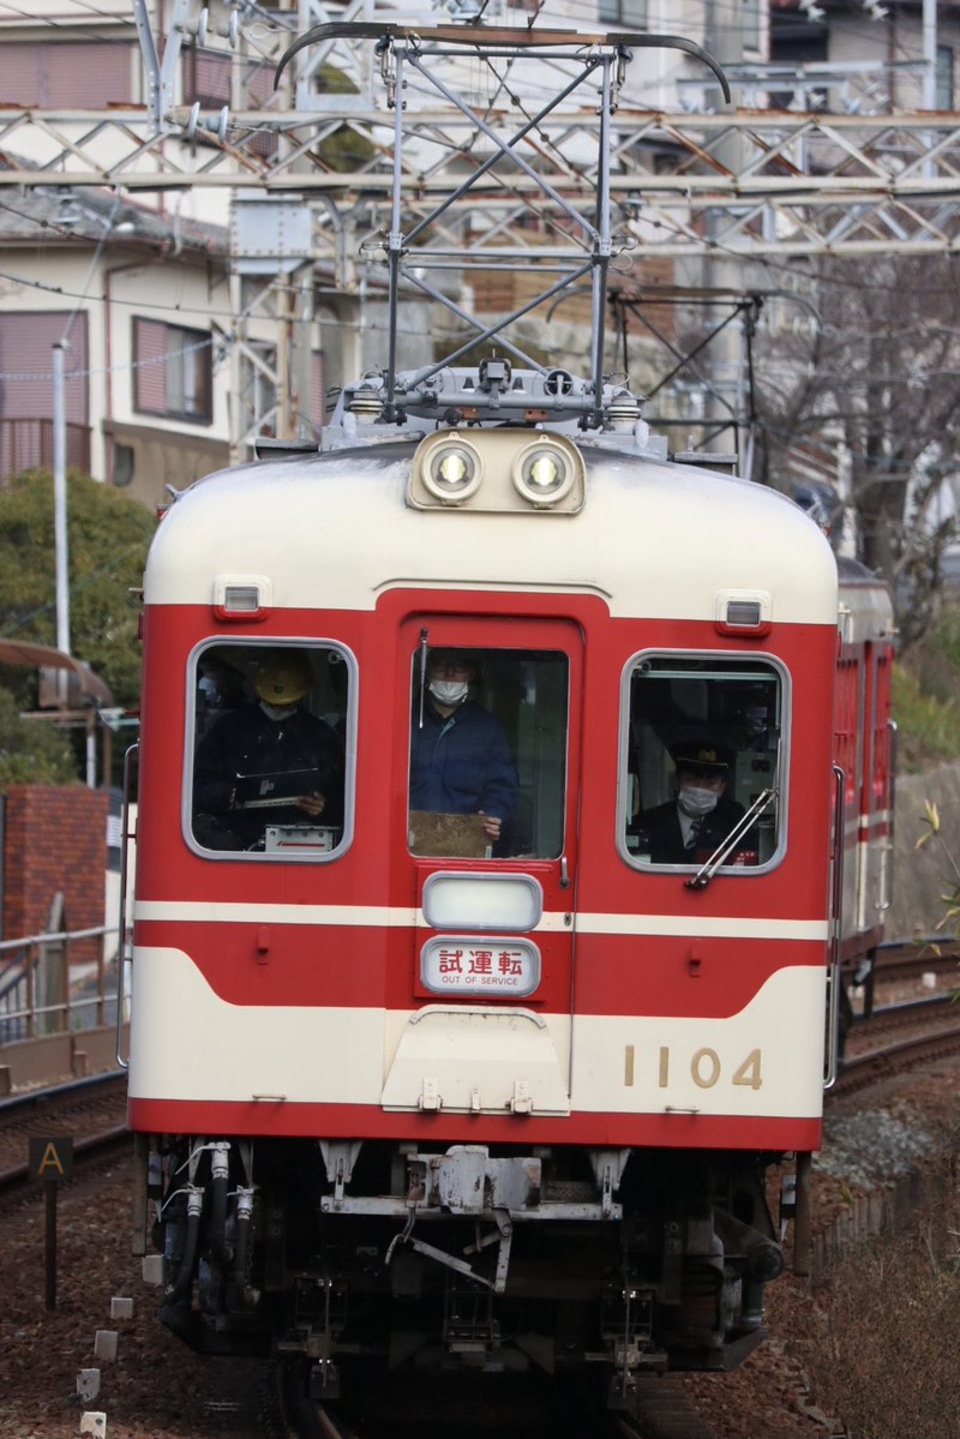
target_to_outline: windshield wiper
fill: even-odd
[[[779,794],[777,788],[769,788],[762,791],[754,802],[701,867],[696,874],[683,882],[687,888],[704,889],[732,851],[755,821]]]

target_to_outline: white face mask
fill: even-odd
[[[430,693],[442,704],[446,706],[455,706],[461,703],[467,696],[469,688],[468,682],[434,680],[429,683]]]
[[[694,786],[684,786],[678,791],[677,802],[680,809],[688,818],[701,818],[712,812],[716,808],[719,796],[716,791]]]
[[[290,716],[293,712],[295,707],[291,705],[282,706],[276,705],[272,705],[264,701],[260,701],[260,706],[262,710],[271,720],[278,721],[282,720]]]

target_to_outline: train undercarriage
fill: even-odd
[[[589,1371],[607,1380],[611,1405],[628,1401],[636,1378],[644,1371],[734,1369],[763,1338],[763,1288],[782,1271],[782,1256],[765,1197],[764,1170],[781,1156],[733,1152],[515,1148],[459,1145],[427,1151],[413,1143],[179,1138],[156,1141],[143,1156],[140,1202],[164,1261],[163,1320],[199,1352],[300,1355],[315,1393],[334,1396],[345,1374],[364,1367],[506,1371],[535,1367],[555,1374]]]

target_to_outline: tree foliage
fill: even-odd
[[[68,568],[71,651],[108,684],[119,707],[136,705],[140,684],[139,605],[129,592],[140,587],[146,553],[156,522],[142,505],[86,476],[70,474],[67,495]],[[49,473],[34,470],[13,478],[0,492],[0,638],[51,645],[56,645],[56,571],[53,482]],[[21,719],[20,713],[37,708],[37,674],[31,669],[7,665],[0,667],[0,793],[12,783],[66,783],[78,781],[83,773],[83,734],[46,719]]]
[[[48,784],[65,784],[78,781],[78,762],[68,731],[49,722],[20,718],[20,706],[13,691],[0,683],[0,793],[5,792],[9,785],[19,783]],[[0,674],[5,680],[10,673],[6,667],[1,667]]]
[[[843,468],[860,560],[883,575],[898,597],[900,629],[907,643],[924,633],[934,613],[941,588],[943,556],[957,532],[952,506],[942,504],[960,442],[960,294],[952,258],[890,256],[872,259],[868,269],[857,260],[827,260],[810,268],[797,313],[817,316],[807,335],[768,335],[757,352],[757,407],[765,438],[760,478],[787,489],[790,450],[818,453],[836,468]]]

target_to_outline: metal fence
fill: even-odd
[[[100,1028],[117,1023],[117,927],[102,926],[83,930],[51,932],[0,942],[0,1044]],[[91,940],[100,940],[96,958],[90,959]],[[75,960],[72,951],[79,947],[85,956]]]

